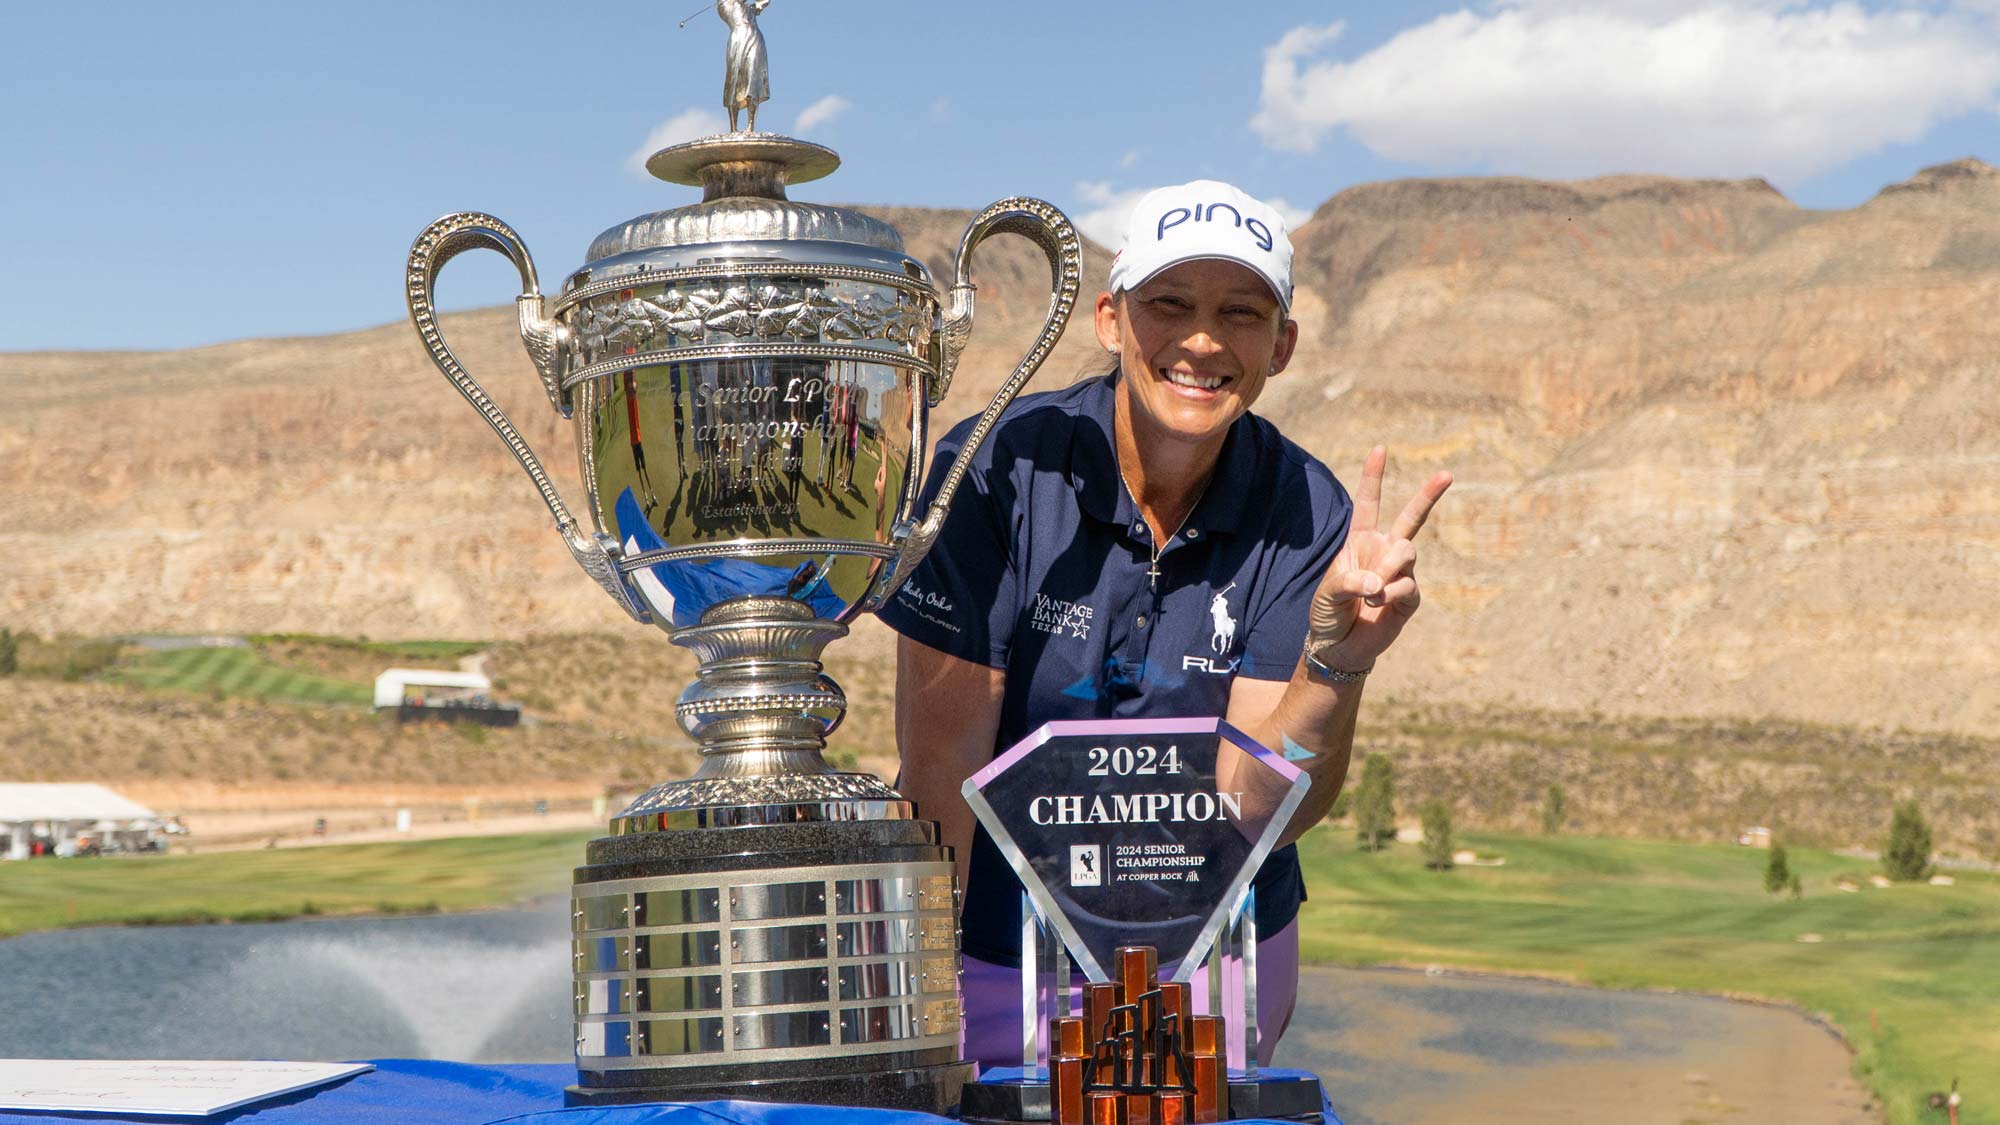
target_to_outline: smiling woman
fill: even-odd
[[[1305,894],[1293,840],[1327,813],[1344,780],[1364,678],[1419,605],[1412,541],[1451,478],[1437,473],[1385,531],[1377,529],[1384,452],[1370,455],[1353,499],[1324,466],[1250,411],[1269,380],[1287,370],[1299,332],[1290,316],[1292,247],[1279,211],[1224,183],[1199,181],[1150,193],[1138,204],[1095,310],[1095,333],[1118,367],[1103,377],[1016,401],[979,450],[935,548],[881,615],[900,634],[896,730],[905,768],[899,786],[936,820],[960,859],[966,890],[962,923],[969,1056],[1002,1065],[1021,1051],[1009,1010],[1018,1000],[1018,882],[959,795],[961,781],[1045,722],[1061,719],[1221,716],[1305,768],[1314,783],[1280,847],[1255,876],[1259,952],[1258,1041],[1266,1062],[1289,1017],[1295,990],[1298,907]],[[940,444],[940,465],[967,436],[963,424]]]
[[[1192,260],[1158,272],[1133,290],[1100,294],[1096,311],[1098,337],[1113,355],[1133,355],[1137,372],[1122,385],[1119,440],[1122,462],[1132,464],[1131,474],[1168,475],[1170,466],[1184,473],[1212,464],[1230,427],[1260,395],[1266,380],[1284,371],[1297,340],[1296,322],[1286,319],[1284,306],[1260,274],[1229,260]],[[1142,446],[1154,455],[1142,459],[1137,455]]]

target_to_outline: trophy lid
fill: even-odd
[[[708,137],[662,149],[648,158],[646,169],[656,177],[671,183],[705,187],[705,200],[740,195],[784,197],[784,186],[824,178],[841,164],[838,154],[824,146],[771,133],[733,133]]]
[[[823,146],[771,133],[735,133],[706,137],[660,150],[647,160],[648,171],[666,182],[702,186],[702,202],[639,216],[602,232],[591,244],[587,254],[600,276],[605,260],[648,251],[738,242],[781,243],[808,241],[844,243],[903,256],[904,242],[893,226],[853,209],[789,200],[787,186],[822,178],[838,168],[840,156]],[[759,246],[757,257],[792,256],[779,246]]]
[[[787,186],[824,178],[840,165],[839,155],[825,146],[755,129],[756,106],[768,97],[768,75],[753,11],[747,17],[756,42],[747,56],[732,42],[725,81],[725,106],[734,124],[738,111],[748,108],[751,128],[705,137],[659,150],[645,162],[649,173],[667,182],[703,187],[702,202],[640,216],[610,228],[593,240],[588,251],[589,264],[572,277],[572,283],[740,254],[719,254],[717,244],[756,243],[740,252],[756,258],[873,265],[910,273],[928,281],[927,270],[906,254],[901,236],[891,225],[852,209],[793,201],[786,197]],[[801,246],[797,243],[835,243],[841,246]]]

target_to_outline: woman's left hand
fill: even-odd
[[[1378,445],[1366,457],[1347,538],[1314,596],[1310,612],[1306,652],[1317,651],[1319,662],[1337,670],[1363,672],[1392,644],[1421,603],[1421,596],[1415,575],[1416,555],[1414,540],[1454,478],[1447,470],[1435,473],[1403,509],[1387,533],[1378,528],[1386,450]]]

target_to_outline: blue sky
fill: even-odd
[[[1305,213],[1345,186],[1400,176],[1508,173],[1560,178],[1624,171],[1767,177],[1805,207],[1849,207],[1925,165],[1970,154],[2000,162],[2000,0],[1482,0],[1475,2],[1189,4],[1174,0],[1024,0],[1003,4],[774,0],[764,17],[774,93],[758,123],[830,144],[846,161],[833,178],[795,190],[805,200],[972,207],[1011,193],[1041,194],[1100,232],[1139,190],[1201,176],[1223,177]],[[624,218],[694,200],[693,190],[651,181],[631,163],[650,137],[681,133],[719,110],[723,29],[709,3],[617,9],[516,3],[10,5],[0,59],[0,144],[8,167],[0,207],[0,350],[182,347],[245,337],[340,332],[404,318],[398,271],[411,238],[432,218],[458,208],[495,212],[526,236],[547,286],[576,267],[591,236]],[[514,293],[511,271],[496,254],[457,260],[442,285],[448,308],[505,303]]]

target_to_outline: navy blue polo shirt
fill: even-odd
[[[1020,398],[1009,407],[975,456],[934,547],[879,615],[894,629],[922,644],[975,663],[1007,670],[995,756],[1050,720],[1224,715],[1233,678],[1289,680],[1303,649],[1311,597],[1347,535],[1352,502],[1328,469],[1256,415],[1247,413],[1231,426],[1207,489],[1177,535],[1160,549],[1155,582],[1151,533],[1119,473],[1114,442],[1115,374]],[[1019,883],[983,828],[977,828],[962,921],[965,953],[991,963],[1019,963]],[[1259,933],[1272,934],[1293,920],[1305,893],[1294,846],[1273,853],[1255,879]],[[923,494],[927,508],[974,421],[968,418],[941,441]]]

